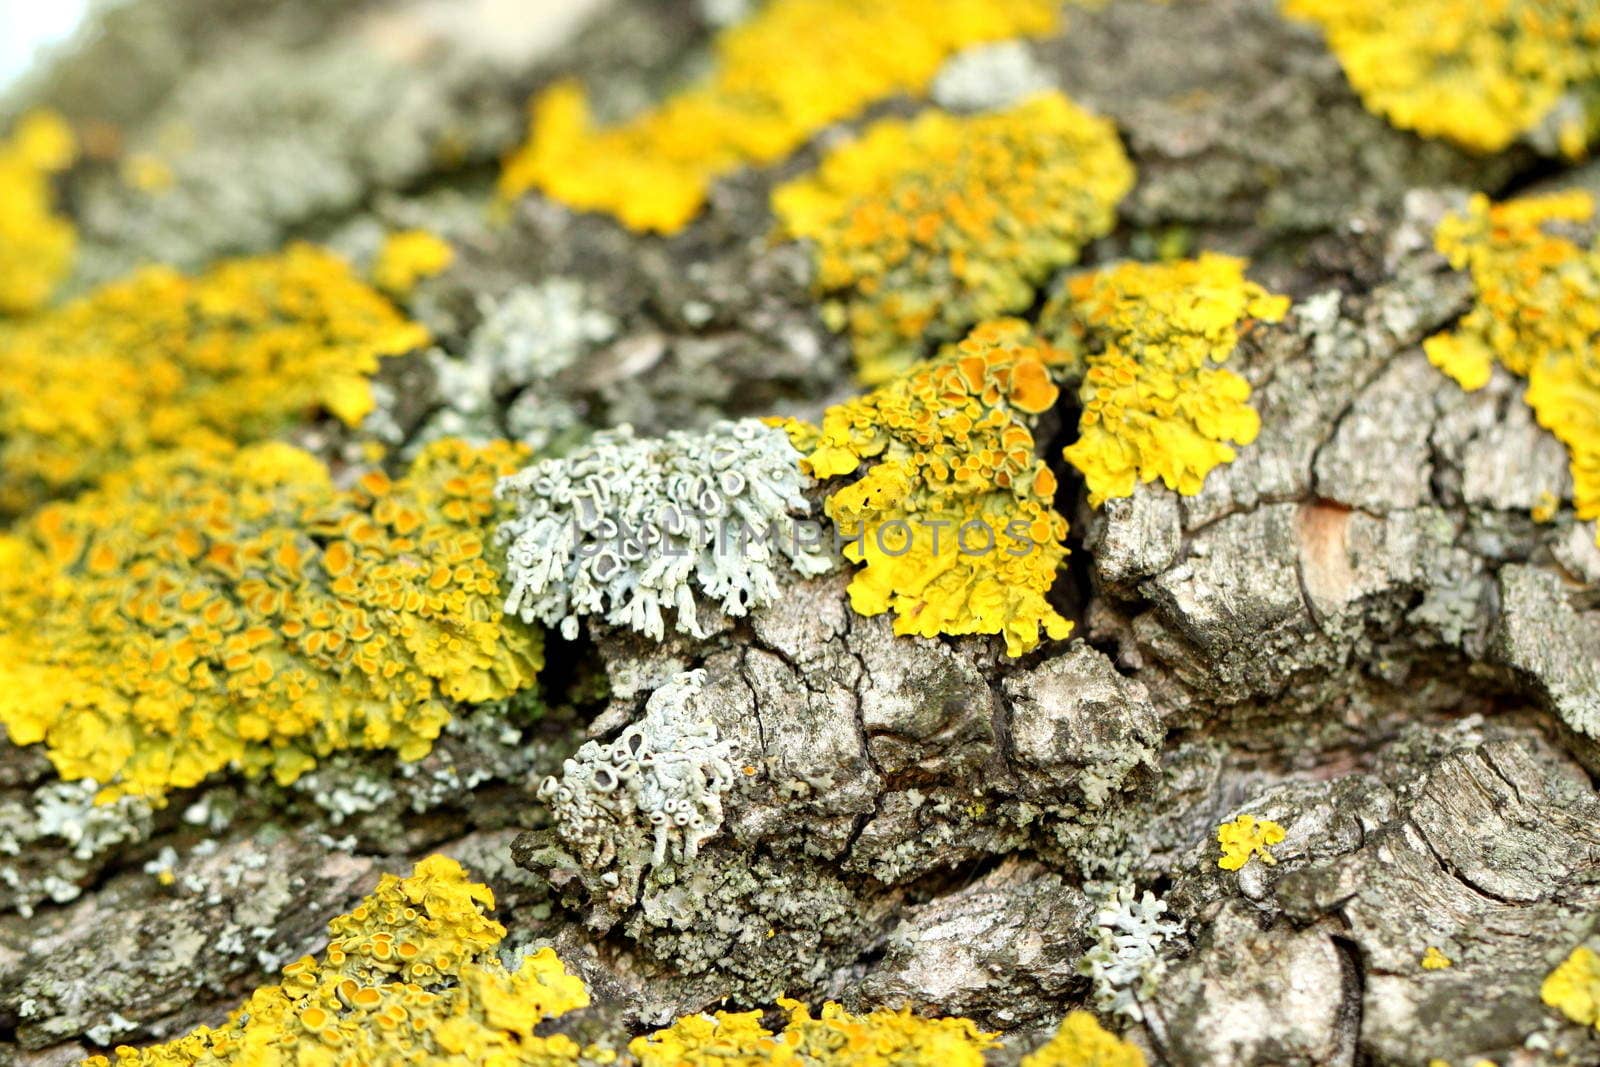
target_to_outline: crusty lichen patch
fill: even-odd
[[[1236,458],[1235,445],[1250,444],[1259,433],[1260,419],[1249,403],[1250,386],[1242,377],[1220,366],[1234,351],[1243,329],[1254,320],[1273,322],[1282,318],[1290,303],[1244,278],[1245,263],[1237,258],[1207,253],[1196,259],[1166,264],[1127,263],[1074,277],[1045,310],[1043,322],[1048,333],[1084,361],[1086,367],[1079,393],[1083,407],[1078,440],[1064,450],[1066,459],[1084,475],[1093,507],[1110,498],[1130,496],[1138,483],[1156,480],[1184,495],[1198,494],[1211,470]]]
[[[861,378],[871,384],[881,383],[981,320],[1025,310],[1051,271],[1075,262],[1083,245],[1114,227],[1116,205],[1133,186],[1134,173],[1111,122],[1089,113],[1059,93],[1047,91],[997,114],[961,117],[931,110],[912,120],[885,120],[827,155],[816,172],[778,187],[772,198],[784,235],[814,241],[818,290],[825,296],[824,315],[835,329],[848,329]]]
[[[311,245],[296,244],[277,255],[223,262],[194,279],[163,267],[151,267],[0,334],[0,512],[17,512],[93,481],[137,457],[214,436],[240,442],[259,439],[322,407],[353,426],[374,406],[368,379],[383,357],[412,349],[427,341],[427,330],[403,317],[384,297],[358,279],[342,259]]]
[[[1592,195],[1575,191],[1495,203],[1476,195],[1464,213],[1445,217],[1436,230],[1436,244],[1456,268],[1470,271],[1477,294],[1475,306],[1455,328],[1427,339],[1424,346],[1429,359],[1469,392],[1486,386],[1496,362],[1528,382],[1524,398],[1541,424],[1568,448],[1576,516],[1581,520],[1600,519],[1600,240]],[[1577,239],[1573,233],[1586,231],[1587,239]]]
[[[56,114],[41,111],[24,116],[0,143],[0,316],[28,313],[43,306],[70,271],[76,237],[71,221],[57,214],[51,176],[71,165],[76,154],[76,141],[69,127]]]
[[[1478,152],[1498,152],[1551,119],[1556,123],[1555,140],[1567,155],[1581,156],[1600,119],[1593,100],[1600,85],[1600,8],[1590,0],[1500,0],[1484,3],[1462,0],[1283,0],[1285,13],[1320,23],[1352,86],[1369,109],[1385,116],[1398,127],[1449,140]]]
[[[952,350],[860,398],[829,408],[818,429],[790,424],[791,435],[805,456],[801,468],[823,481],[857,477],[832,489],[824,507],[843,537],[845,558],[862,565],[848,586],[852,609],[867,616],[894,611],[896,634],[1003,634],[1009,655],[1022,655],[1045,638],[1066,638],[1072,627],[1046,598],[1065,553],[1066,520],[1053,509],[1056,478],[1036,453],[1032,429],[1039,415],[1053,406],[1060,392],[1050,376],[1065,357],[1016,319],[983,323]]]
[[[340,491],[320,461],[287,445],[219,446],[143,457],[75,500],[45,507],[0,539],[0,719],[15,744],[41,743],[63,779],[96,779],[106,800],[122,795],[161,796],[229,766],[290,782],[336,748],[388,748],[409,759],[426,754],[457,702],[494,701],[528,686],[540,664],[539,635],[502,615],[498,570],[485,556],[495,478],[514,469],[520,457],[509,445],[477,450],[449,440],[430,447],[398,483],[374,471]]]
[[[1057,4],[1043,0],[887,0],[866,4],[853,0],[772,0],[748,21],[725,31],[716,43],[713,68],[703,80],[620,125],[597,129],[591,123],[583,90],[576,82],[562,82],[544,91],[532,104],[529,143],[508,159],[500,179],[500,194],[509,199],[534,188],[576,209],[607,212],[633,230],[672,233],[683,229],[701,209],[712,182],[740,166],[781,160],[826,125],[854,116],[871,102],[899,93],[921,94],[948,57],[967,45],[1051,31],[1058,23]]]

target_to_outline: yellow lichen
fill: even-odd
[[[1022,1059],[1020,1067],[1146,1067],[1146,1059],[1139,1048],[1106,1031],[1092,1015],[1083,1011],[1073,1011],[1066,1016],[1057,1033],[1048,1043]]]
[[[119,1047],[112,1058],[93,1056],[82,1067],[242,1067],[297,1064],[306,1067],[395,1067],[425,1063],[437,1067],[550,1067],[577,1063],[583,1050],[568,1036],[535,1034],[538,1024],[588,1005],[588,991],[548,947],[526,957],[515,970],[507,970],[496,953],[506,929],[485,915],[495,903],[489,888],[469,882],[458,862],[434,855],[418,863],[408,879],[385,875],[376,890],[351,912],[328,923],[329,945],[319,960],[307,955],[284,968],[280,983],[258,989],[219,1028],[202,1027],[173,1042],[147,1048]]]
[[[1058,23],[1057,3],[1047,0],[771,0],[749,21],[725,31],[716,42],[712,69],[701,81],[619,126],[593,128],[581,86],[564,81],[544,91],[532,105],[529,142],[508,159],[500,179],[501,196],[508,199],[534,188],[576,209],[609,212],[633,230],[673,233],[687,225],[699,211],[713,181],[741,166],[779,161],[828,124],[855,116],[871,102],[899,93],[921,93],[951,54],[968,45],[1051,31]]]
[[[1559,1011],[1574,1022],[1600,1030],[1600,954],[1584,946],[1579,946],[1546,977],[1541,987],[1541,998],[1545,1004]]]
[[[1447,969],[1453,966],[1453,961],[1445,955],[1443,951],[1434,946],[1428,946],[1421,957],[1420,966],[1425,970],[1429,971]]]
[[[1222,854],[1217,866],[1225,870],[1239,870],[1253,857],[1259,857],[1264,864],[1273,865],[1276,861],[1269,848],[1285,840],[1285,828],[1270,820],[1259,820],[1245,813],[1232,821],[1218,826],[1217,835]]]
[[[77,236],[70,222],[54,213],[55,196],[50,176],[70,166],[77,151],[71,129],[55,114],[42,111],[23,116],[7,139],[0,139],[0,315],[19,315],[43,307],[70,270]]]
[[[1581,244],[1565,231],[1597,225],[1594,199],[1586,192],[1569,192],[1492,204],[1483,196],[1475,196],[1464,214],[1448,216],[1436,229],[1436,244],[1456,268],[1470,271],[1477,294],[1475,306],[1453,330],[1429,338],[1423,346],[1431,361],[1470,392],[1487,384],[1495,362],[1527,381],[1525,399],[1541,424],[1566,446],[1570,454],[1576,516],[1582,520],[1600,518],[1600,234]]]
[[[1083,407],[1078,440],[1064,451],[1067,460],[1085,476],[1091,505],[1098,507],[1108,498],[1130,496],[1137,483],[1159,479],[1184,496],[1199,493],[1209,471],[1237,457],[1231,444],[1249,444],[1259,432],[1259,418],[1249,403],[1250,385],[1234,372],[1214,366],[1229,358],[1249,320],[1278,321],[1287,311],[1288,301],[1245,279],[1242,259],[1207,253],[1196,259],[1161,265],[1127,263],[1070,279],[1065,291],[1046,308],[1043,322],[1058,340],[1087,364],[1079,394]]]
[[[1112,124],[1081,109],[1057,92],[1037,95],[1003,113],[966,117],[930,111],[911,121],[889,120],[873,125],[862,137],[828,153],[816,173],[777,188],[772,203],[785,235],[816,242],[817,288],[829,298],[823,309],[831,327],[849,330],[860,374],[867,383],[879,384],[981,320],[1026,309],[1051,271],[1076,261],[1081,245],[1113,228],[1116,204],[1132,187],[1134,175]]]
[[[633,1041],[629,1049],[643,1067],[983,1067],[985,1049],[995,1047],[995,1034],[981,1031],[967,1018],[920,1018],[906,1009],[853,1015],[834,1003],[825,1004],[817,1018],[795,1000],[783,999],[778,1003],[790,1013],[784,1031],[775,1035],[760,1025],[761,1012],[687,1016],[665,1029]]]
[[[1066,522],[1054,509],[1055,476],[1034,453],[1033,422],[1058,399],[1050,371],[1062,356],[1016,319],[983,324],[951,351],[860,398],[829,408],[819,429],[791,427],[791,438],[804,457],[802,469],[824,481],[864,472],[831,492],[824,507],[846,541],[845,558],[862,565],[848,586],[853,609],[866,616],[893,610],[897,634],[1004,634],[1009,654],[1019,655],[1038,645],[1042,634],[1063,639],[1072,627],[1046,600],[1065,549]]]
[[[24,511],[43,500],[93,481],[134,457],[212,434],[236,441],[256,440],[319,407],[354,425],[373,405],[368,379],[383,356],[401,353],[427,341],[426,330],[402,317],[385,298],[356,278],[341,259],[309,245],[294,245],[279,255],[226,262],[195,279],[155,266],[0,333],[0,511]]]
[[[445,271],[454,260],[454,251],[448,243],[432,233],[420,229],[394,232],[386,237],[373,265],[372,274],[374,284],[398,300],[408,297],[419,282]]]
[[[411,760],[426,753],[457,703],[500,699],[530,684],[540,661],[539,636],[502,614],[498,568],[485,558],[487,532],[494,519],[493,482],[518,467],[522,454],[505,444],[477,450],[449,439],[427,449],[398,483],[371,471],[348,490],[336,489],[319,460],[281,443],[235,448],[221,444],[139,459],[73,501],[47,505],[0,539],[0,719],[15,744],[41,743],[63,779],[96,779],[104,801],[127,793],[159,797],[228,766],[290,782],[336,748],[388,748]]]
[[[1557,132],[1562,150],[1580,156],[1599,115],[1584,115],[1580,96],[1600,90],[1600,7],[1591,0],[1423,0],[1284,0],[1284,12],[1320,23],[1353,88],[1370,110],[1386,116],[1395,126],[1450,140],[1476,152],[1500,151],[1545,122],[1565,99],[1574,104]]]

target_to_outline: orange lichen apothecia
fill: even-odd
[[[524,456],[505,444],[477,450],[449,439],[429,447],[398,483],[373,471],[346,492],[335,488],[319,460],[284,444],[224,445],[140,458],[72,501],[46,505],[0,539],[0,719],[14,744],[42,743],[61,777],[99,781],[103,801],[127,794],[159,797],[229,766],[290,782],[336,748],[389,748],[410,759],[426,754],[456,703],[500,699],[530,684],[540,663],[540,635],[502,614],[498,567],[485,557],[485,536],[495,517],[493,482],[518,467]]]
[[[294,245],[279,255],[225,262],[195,279],[155,266],[0,333],[0,513],[24,511],[43,500],[89,483],[133,458],[209,436],[238,441],[258,439],[321,407],[353,425],[374,405],[368,380],[383,356],[403,353],[427,341],[425,328],[406,320],[385,298],[355,277],[343,260],[309,245]]]
[[[1037,288],[1052,271],[1076,261],[1082,245],[1114,227],[1116,205],[1133,186],[1134,174],[1112,124],[1050,91],[1001,113],[964,118],[930,111],[911,121],[889,120],[873,125],[858,139],[828,153],[816,173],[779,187],[772,199],[784,235],[816,242],[817,287],[828,299],[823,311],[833,329],[849,328],[859,372],[867,383],[881,383],[983,319],[1021,311],[1032,305]]]
[[[8,138],[0,139],[0,316],[28,313],[44,305],[70,270],[76,237],[70,222],[54,213],[54,193],[50,176],[70,166],[76,154],[75,139],[66,124],[51,112],[35,112],[21,118]]]
[[[998,1035],[981,1030],[968,1018],[922,1018],[905,1009],[853,1014],[830,1002],[815,1017],[797,1000],[778,1001],[789,1017],[778,1034],[763,1027],[761,1011],[689,1015],[629,1043],[581,1045],[565,1034],[540,1035],[535,1028],[590,1004],[588,989],[548,947],[526,956],[514,969],[502,963],[498,950],[507,930],[485,914],[495,906],[490,889],[471,882],[455,860],[436,855],[422,860],[408,879],[387,875],[358,907],[328,924],[329,945],[320,960],[307,956],[284,968],[280,983],[259,989],[215,1029],[203,1026],[176,1041],[141,1049],[127,1046],[82,1061],[82,1067],[248,1067],[264,1064],[295,1064],[322,1067],[396,1067],[425,1064],[441,1067],[599,1067],[610,1063],[648,1067],[982,1067]],[[1140,1050],[1104,1031],[1090,1015],[1074,1011],[1053,1040],[1022,1060],[1024,1067],[1145,1067]]]
[[[1474,307],[1453,330],[1429,338],[1423,346],[1430,360],[1469,392],[1485,386],[1496,363],[1527,381],[1525,398],[1539,422],[1566,446],[1570,454],[1576,516],[1583,520],[1600,518],[1600,236],[1593,198],[1586,192],[1569,192],[1493,204],[1485,197],[1475,195],[1465,213],[1446,217],[1436,230],[1436,244],[1457,269],[1469,270],[1478,294]],[[1588,241],[1576,241],[1571,233],[1588,230]]]
[[[1229,359],[1248,320],[1278,321],[1290,303],[1244,278],[1244,261],[1208,253],[1197,259],[1159,265],[1128,263],[1070,279],[1065,292],[1046,308],[1043,321],[1048,334],[1083,360],[1087,367],[1079,393],[1083,406],[1079,439],[1065,450],[1066,459],[1084,475],[1093,507],[1109,498],[1130,496],[1136,484],[1159,479],[1184,496],[1199,493],[1210,470],[1237,457],[1232,444],[1249,444],[1259,432],[1259,418],[1248,402],[1251,389],[1242,377],[1214,365]]]
[[[862,397],[828,409],[819,430],[790,423],[791,436],[803,456],[802,469],[823,481],[861,475],[831,491],[824,507],[847,541],[845,558],[862,565],[848,586],[853,609],[867,616],[893,610],[897,634],[1002,634],[1013,657],[1036,647],[1043,635],[1064,639],[1072,625],[1051,607],[1046,597],[1065,553],[1066,522],[1052,507],[1057,480],[1036,453],[1032,425],[1059,397],[1050,375],[1063,356],[1015,319],[983,324],[951,351]]]
[[[332,1067],[384,1067],[423,1063],[445,1067],[577,1064],[583,1050],[568,1036],[535,1034],[539,1023],[589,1005],[589,994],[581,979],[569,973],[549,947],[527,956],[513,970],[501,963],[497,950],[507,931],[485,914],[495,906],[491,890],[470,882],[456,861],[434,855],[420,862],[408,879],[385,875],[376,890],[351,912],[328,923],[329,943],[320,960],[307,955],[284,968],[280,983],[256,990],[219,1028],[202,1027],[171,1043],[147,1048],[119,1047],[111,1058],[96,1055],[83,1061],[83,1067],[208,1067],[286,1064]]]
[[[1567,155],[1580,156],[1600,120],[1600,7],[1591,0],[1411,0],[1284,0],[1284,12],[1320,23],[1353,88],[1370,110],[1425,136],[1446,138],[1474,151],[1496,152],[1548,122],[1560,147]]]
[[[984,1067],[984,1050],[996,1047],[996,1034],[984,1032],[967,1018],[922,1018],[905,1009],[853,1015],[834,1003],[825,1004],[818,1018],[794,999],[780,999],[779,1005],[790,1013],[785,1029],[777,1035],[761,1026],[761,1011],[687,1016],[668,1028],[633,1041],[628,1048],[641,1067],[747,1067],[829,1065],[840,1067]]]
[[[501,195],[508,199],[534,188],[576,209],[610,213],[633,230],[676,233],[699,212],[712,182],[741,166],[779,161],[827,125],[854,116],[871,103],[895,94],[923,92],[949,56],[969,45],[1049,32],[1059,24],[1058,3],[1046,0],[771,0],[750,20],[723,33],[716,42],[712,70],[703,80],[619,126],[593,128],[581,86],[565,81],[545,91],[532,105],[529,143],[508,159],[500,180]]]

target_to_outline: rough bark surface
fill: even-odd
[[[1105,263],[1180,229],[1193,245],[1251,253],[1256,276],[1296,298],[1285,322],[1253,330],[1230,364],[1251,381],[1262,434],[1190,498],[1151,485],[1093,511],[1066,470],[1060,500],[1073,522],[1072,555],[1054,593],[1077,635],[1014,661],[997,641],[908,639],[850,610],[842,572],[795,584],[779,602],[704,638],[654,642],[596,625],[551,647],[538,695],[461,715],[426,760],[342,754],[290,787],[220,777],[156,810],[129,800],[52,831],[45,812],[85,804],[32,749],[0,747],[0,1064],[62,1065],[110,1043],[161,1039],[216,1020],[285,962],[322,945],[325,923],[415,857],[443,850],[494,887],[512,945],[554,944],[598,1001],[574,1026],[645,1028],[711,1005],[762,1006],[781,996],[965,1015],[1014,1035],[1040,1034],[1107,991],[1086,972],[1105,909],[1123,888],[1160,897],[1178,932],[1121,1022],[1157,1065],[1600,1064],[1600,1038],[1541,1006],[1538,985],[1600,917],[1600,555],[1592,525],[1529,518],[1545,494],[1570,493],[1564,449],[1538,426],[1509,374],[1469,395],[1430,366],[1419,344],[1469,308],[1472,286],[1432,250],[1432,225],[1472,188],[1504,193],[1549,175],[1519,151],[1481,159],[1395,130],[1363,109],[1318,37],[1260,0],[1160,4],[1119,0],[1029,50],[1050,81],[1115,120],[1140,176],[1118,229],[1085,256]],[[698,68],[719,6],[625,0],[557,8],[516,41],[475,19],[424,2],[340,4],[312,0],[129,0],[102,15],[102,32],[13,92],[12,107],[41,103],[117,125],[128,146],[149,146],[182,125],[195,144],[161,198],[132,193],[107,166],[76,175],[68,195],[85,228],[78,288],[152,258],[186,267],[304,235],[362,257],[388,226],[421,224],[451,237],[459,260],[417,296],[440,351],[391,363],[388,439],[397,449],[461,425],[500,431],[534,397],[552,438],[625,422],[648,434],[740,415],[809,414],[851,391],[847,344],[822,324],[804,249],[771,241],[766,192],[817,154],[720,182],[700,220],[675,238],[646,238],[532,195],[495,223],[481,211],[496,157],[520,138],[524,99],[557,72],[587,76],[603,113],[622,114]],[[602,864],[578,856],[536,793],[587,738],[613,739],[676,674],[703,667],[707,683],[691,700],[734,751],[723,827],[693,858],[652,865],[649,827],[618,834]],[[596,326],[550,376],[462,395],[450,374],[495,302],[515,289],[569,282]],[[1217,869],[1215,827],[1243,809],[1288,830],[1275,864]],[[360,445],[348,431],[318,423],[297,438],[333,459]],[[1600,188],[1596,167],[1559,179]],[[1454,966],[1422,970],[1430,946]]]

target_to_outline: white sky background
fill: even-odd
[[[10,86],[31,64],[41,46],[57,42],[69,36],[81,20],[89,0],[0,0],[0,92]]]

